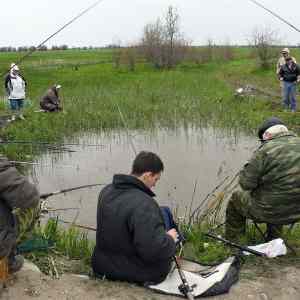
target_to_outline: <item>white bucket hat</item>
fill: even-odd
[[[285,53],[289,54],[290,52],[291,51],[287,48],[283,48],[281,52],[281,53]]]

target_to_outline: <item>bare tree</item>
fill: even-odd
[[[188,43],[184,38],[180,31],[179,24],[179,15],[174,7],[170,6],[163,20],[159,19],[154,23],[148,23],[144,28],[143,36],[141,42],[141,48],[146,59],[152,63],[158,68],[171,68],[183,60],[186,52]]]
[[[255,28],[252,33],[250,41],[250,46],[251,44],[254,48],[257,59],[258,58],[260,66],[265,69],[270,68],[272,61],[277,55],[277,48],[274,46],[279,44],[279,40],[277,31],[275,31],[269,28],[265,27],[266,28]]]
[[[179,37],[179,16],[176,8],[169,6],[167,13],[165,17],[165,31],[167,46],[167,64],[168,68],[170,68],[174,65],[175,43],[175,39],[176,41]]]

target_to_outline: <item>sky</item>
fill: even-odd
[[[96,7],[49,41],[48,46],[66,44],[70,46],[105,46],[109,44],[121,42],[124,46],[136,43],[141,38],[144,26],[165,15],[167,8],[171,5],[177,8],[180,18],[180,28],[187,39],[195,45],[205,44],[209,38],[216,43],[247,44],[254,28],[269,28],[277,32],[282,44],[300,44],[300,33],[291,28],[252,3],[248,0],[127,0],[104,0]],[[95,2],[95,0],[22,0],[7,1],[1,0],[0,23],[1,33],[0,46],[22,46],[37,45],[80,12]],[[289,0],[286,6],[286,1],[272,0],[260,0],[261,3],[279,14],[300,29],[300,20],[299,16],[300,6],[300,0]]]

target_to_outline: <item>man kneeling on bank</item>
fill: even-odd
[[[95,273],[99,276],[113,280],[117,280],[140,283],[142,284],[146,282],[157,283],[163,281],[169,272],[171,267],[172,258],[175,254],[176,248],[177,231],[173,229],[166,231],[164,220],[159,206],[153,198],[155,195],[151,190],[159,179],[164,168],[162,161],[157,155],[151,152],[140,152],[136,157],[133,163],[131,174],[127,175],[120,174],[114,175],[112,184],[105,187],[101,192],[99,196],[97,212],[97,222],[96,245],[92,259],[92,266]]]
[[[246,219],[251,219],[258,223],[266,223],[268,228],[268,240],[276,238],[281,235],[282,225],[293,223],[300,220],[300,139],[285,126],[282,121],[275,117],[272,117],[264,122],[259,129],[258,134],[262,144],[240,173],[239,182],[242,189],[241,191],[234,192],[228,204],[226,212],[226,238],[236,240],[245,233],[246,225]]]

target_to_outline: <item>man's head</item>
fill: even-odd
[[[19,67],[14,63],[12,63],[10,67],[11,71],[14,75],[17,75],[19,72]]]
[[[290,52],[288,48],[283,48],[285,49],[282,49],[281,53],[284,58],[288,57],[290,53]]]
[[[271,117],[263,122],[263,123],[258,130],[258,136],[261,141],[264,141],[270,139],[276,133],[283,132],[287,132],[288,130],[282,121],[276,117]]]
[[[136,157],[133,162],[131,174],[139,179],[150,189],[155,186],[156,182],[160,179],[161,174],[164,169],[164,167],[163,163],[159,157],[159,156],[154,153],[150,152],[142,151]]]

